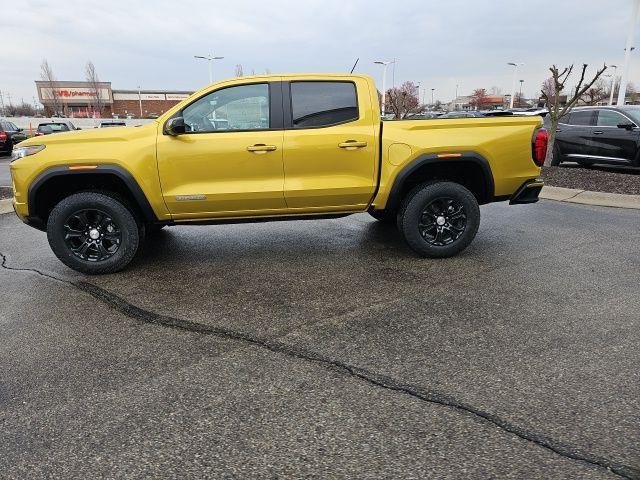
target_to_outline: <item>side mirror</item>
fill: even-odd
[[[618,128],[623,128],[629,131],[633,130],[637,126],[633,123],[622,123],[617,125]]]
[[[23,128],[17,128],[18,133],[19,132],[23,132]]]
[[[183,117],[175,117],[168,120],[165,124],[164,131],[167,135],[175,136],[186,133],[185,125]]]

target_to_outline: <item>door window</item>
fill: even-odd
[[[569,115],[569,119],[566,123],[571,125],[582,126],[590,126],[594,125],[595,110],[584,110],[582,111],[574,111]]]
[[[597,126],[610,127],[616,127],[620,124],[627,124],[631,122],[623,116],[617,112],[610,110],[599,110],[597,120]]]
[[[183,114],[186,132],[197,133],[228,131],[241,131],[264,130],[270,128],[269,100],[269,87],[267,83],[259,84],[241,85],[222,89],[209,93],[183,109]]]
[[[291,90],[292,118],[294,128],[303,128],[324,127],[353,121],[359,118],[355,84],[347,82],[303,81],[291,83]]]

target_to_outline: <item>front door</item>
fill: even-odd
[[[636,154],[640,131],[632,120],[613,110],[602,109],[597,111],[596,125],[591,130],[591,136],[587,153],[593,156],[596,160],[600,157],[601,160],[623,164],[633,162]],[[629,128],[621,128],[617,125],[629,125]]]
[[[206,94],[183,109],[181,115],[184,119],[186,133],[175,136],[159,133],[157,147],[158,168],[165,202],[174,218],[211,218],[259,215],[282,212],[286,207],[283,190],[283,132],[280,125],[274,125],[274,108],[281,109],[281,92],[274,96],[274,89],[281,90],[280,82],[237,85],[222,88]]]
[[[374,192],[376,181],[376,134],[375,125],[379,125],[379,119],[374,119],[372,109],[364,108],[372,102],[367,83],[363,80],[349,81],[292,81],[285,90],[285,99],[290,98],[291,112],[285,112],[284,152],[285,196],[288,207],[297,211],[312,212],[317,209],[337,211],[353,211],[363,209],[368,205]]]

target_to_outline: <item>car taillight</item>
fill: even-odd
[[[532,155],[534,163],[538,166],[542,167],[545,161],[548,143],[548,133],[546,129],[541,128],[536,131],[532,144]]]
[[[3,142],[7,139],[7,136],[5,132],[4,131],[0,131],[0,141],[4,141]]]

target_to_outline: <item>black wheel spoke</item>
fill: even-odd
[[[467,217],[464,206],[454,198],[446,197],[433,199],[424,209],[418,227],[421,235],[425,241],[434,246],[445,246],[454,242],[460,238],[466,229]]]
[[[117,252],[122,242],[122,233],[119,227],[106,212],[96,209],[84,209],[72,213],[64,224],[64,240],[67,247],[74,255],[85,261],[98,262],[106,260]]]

